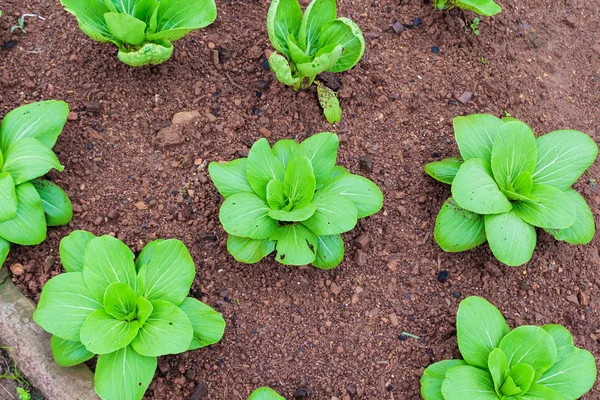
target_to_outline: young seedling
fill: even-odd
[[[292,140],[280,140],[271,148],[267,140],[263,138],[254,143],[247,157],[222,164],[213,161],[209,166],[209,173],[219,192],[225,199],[221,207],[219,217],[225,231],[229,234],[227,248],[237,261],[248,263],[255,263],[274,251],[278,252],[275,259],[285,265],[311,265],[323,269],[335,268],[342,260],[344,255],[344,244],[340,234],[352,230],[359,219],[376,213],[382,208],[383,196],[377,185],[365,178],[350,173],[344,168],[336,165],[338,144],[338,136],[328,131],[310,137],[300,144]]]
[[[69,223],[72,217],[72,205],[64,191],[54,183],[39,178],[54,168],[60,172],[64,169],[52,149],[67,120],[69,109],[66,103],[57,101],[45,101],[22,106],[8,113],[0,123],[0,268],[4,262],[10,249],[10,243],[21,245],[38,245],[46,239],[47,226],[60,226]]]
[[[425,171],[432,177],[451,186],[452,197],[445,202],[437,217],[434,233],[435,240],[445,252],[460,252],[468,250],[487,242],[495,257],[501,262],[510,266],[518,266],[530,261],[536,244],[536,227],[543,228],[557,239],[573,244],[585,244],[591,241],[595,233],[594,217],[584,198],[571,187],[596,159],[598,152],[597,144],[585,133],[572,130],[558,130],[536,138],[532,130],[524,123],[511,117],[500,119],[486,113],[454,118],[454,132],[462,158],[450,158],[425,165]]]
[[[10,30],[12,34],[16,29],[20,29],[23,33],[27,33],[25,29],[24,28],[25,22],[25,18],[28,17],[38,18],[42,20],[45,20],[45,18],[40,16],[36,14],[22,14],[20,18],[18,20],[18,25],[13,25]],[[0,12],[0,17],[1,15],[1,10]]]
[[[349,18],[336,18],[336,0],[313,0],[303,13],[297,0],[272,0],[267,17],[267,30],[271,42],[277,51],[271,54],[269,62],[271,68],[280,82],[297,90],[310,88],[318,74],[325,71],[334,72],[342,72],[350,69],[358,63],[365,50],[365,42],[360,28]],[[320,103],[329,122],[333,124],[341,119],[341,109],[335,92],[323,85],[318,85],[318,95]]]
[[[492,0],[434,0],[435,7],[440,10],[446,10],[451,9],[455,7],[466,10],[469,10],[483,16],[492,16],[497,14],[502,11],[502,8],[496,3]]]
[[[455,400],[474,399],[557,400],[578,399],[592,388],[596,379],[596,366],[594,356],[588,351],[576,347],[569,331],[561,325],[551,324],[540,327],[527,325],[518,327],[511,331],[501,313],[490,303],[484,299],[475,296],[466,298],[460,304],[456,319],[458,346],[463,359],[446,360],[435,363],[426,368],[421,379],[421,393],[424,400]]]
[[[475,17],[472,21],[470,25],[470,27],[475,35],[479,35],[480,33],[479,29],[478,28],[480,21],[481,20],[477,17]]]
[[[60,258],[66,272],[49,280],[43,288],[37,308],[33,316],[36,323],[53,335],[50,342],[54,359],[59,365],[67,367],[80,364],[98,355],[94,379],[95,391],[104,400],[140,400],[153,379],[159,356],[180,353],[217,343],[224,333],[225,323],[220,314],[205,304],[187,295],[196,275],[194,263],[185,245],[180,240],[157,240],[147,244],[134,262],[135,255],[125,244],[111,236],[96,237],[89,232],[75,231],[60,242]]]
[[[252,392],[248,399],[249,400],[285,400],[285,398],[281,396],[276,392],[272,389],[268,387],[261,387]]]
[[[112,42],[119,48],[118,57],[123,63],[135,67],[160,64],[166,61],[171,57],[173,50],[172,42],[181,39],[190,32],[206,27],[216,19],[216,6],[214,0],[130,0],[125,2],[118,0],[61,0],[62,5],[71,13],[75,15],[83,32],[94,40],[101,42]]]

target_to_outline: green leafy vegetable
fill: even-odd
[[[421,379],[421,394],[425,400],[462,400],[466,399],[533,400],[577,399],[591,389],[595,382],[597,373],[595,359],[589,351],[576,347],[568,330],[560,325],[528,326],[518,327],[511,331],[501,313],[490,303],[482,298],[474,296],[464,299],[460,304],[456,318],[458,346],[464,360],[446,360],[435,363],[426,368]]]
[[[461,158],[451,158],[427,164],[424,171],[437,180],[451,185],[452,197],[444,204],[437,217],[434,234],[436,241],[445,252],[460,252],[474,248],[487,241],[495,257],[503,263],[512,266],[522,265],[531,259],[536,243],[536,226],[553,234],[555,238],[573,244],[585,244],[591,241],[595,232],[595,225],[592,213],[584,198],[570,187],[592,164],[598,155],[598,148],[594,141],[584,133],[571,130],[557,131],[535,138],[532,130],[524,123],[513,118],[502,120],[486,113],[454,118],[454,130]]]
[[[219,217],[224,229],[229,234],[227,248],[237,261],[248,263],[256,263],[274,251],[278,252],[275,259],[284,265],[304,265],[309,264],[322,269],[334,268],[343,260],[344,244],[339,234],[352,230],[359,219],[375,214],[383,207],[383,196],[377,185],[365,178],[351,174],[343,168],[335,166],[339,142],[336,134],[324,132],[310,137],[300,144],[292,140],[283,140],[276,143],[271,150],[267,139],[261,139],[252,146],[247,159],[239,159],[223,164],[212,162],[209,166],[210,176],[218,190],[225,198],[220,210]]]
[[[39,178],[54,168],[59,171],[65,169],[58,160],[52,149],[66,122],[69,111],[67,104],[59,101],[43,101],[22,106],[8,113],[0,123],[0,268],[7,257],[11,243],[22,245],[37,245],[46,239],[47,226],[61,226],[70,222],[72,217],[72,206],[68,197],[62,189],[53,183]]]
[[[319,73],[326,72],[342,72],[350,69],[356,65],[364,53],[365,45],[363,34],[359,27],[349,18],[336,18],[337,13],[335,0],[313,0],[303,13],[297,0],[272,0],[267,17],[267,29],[270,40],[276,50],[269,58],[270,67],[280,82],[297,90],[306,89],[312,85]],[[333,123],[340,121],[342,112],[335,92],[319,82],[318,87],[318,98],[328,122]]]
[[[50,279],[43,288],[34,317],[35,322],[52,334],[51,347],[56,362],[62,366],[74,366],[99,355],[94,379],[96,392],[104,400],[140,400],[150,384],[157,366],[157,356],[176,354],[217,343],[223,335],[226,326],[222,316],[210,307],[187,295],[195,276],[194,263],[185,245],[179,240],[159,240],[148,243],[135,263],[133,253],[120,241],[110,236],[97,237],[86,231],[75,231],[61,241],[60,255],[67,272]]]
[[[116,0],[61,0],[61,4],[71,13],[75,15],[82,31],[94,40],[102,42],[112,42],[119,48],[118,57],[123,63],[136,67],[160,64],[166,61],[171,57],[173,50],[172,42],[182,38],[190,32],[210,25],[216,18],[217,12],[214,0],[130,0],[126,1]]]
[[[262,387],[253,391],[249,396],[248,400],[285,400],[285,398],[281,396],[276,392],[272,389],[268,387]]]
[[[492,16],[497,14],[502,11],[502,8],[492,0],[435,0],[435,7],[440,10],[445,10],[457,7],[463,9],[472,11],[480,15],[487,16]],[[479,21],[478,19],[477,22],[472,29],[478,34],[477,26]]]

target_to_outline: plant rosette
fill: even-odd
[[[462,158],[450,158],[425,165],[425,171],[437,180],[451,185],[452,197],[445,202],[437,216],[434,234],[436,242],[445,252],[460,252],[468,250],[487,242],[495,257],[504,264],[511,266],[520,266],[530,260],[536,245],[536,227],[542,228],[552,234],[556,239],[573,244],[585,244],[591,241],[595,233],[594,217],[584,198],[571,187],[592,164],[597,157],[598,147],[592,139],[584,133],[572,130],[558,130],[536,138],[532,130],[524,123],[513,118],[500,119],[486,113],[454,118],[454,133]]]
[[[463,360],[446,360],[435,363],[426,368],[421,379],[421,394],[425,400],[569,400],[578,399],[592,388],[596,379],[596,364],[593,355],[588,351],[576,347],[569,331],[561,325],[549,324],[541,327],[527,325],[518,327],[511,331],[501,313],[487,300],[475,296],[464,299],[460,304],[456,319],[458,346]]]
[[[92,39],[101,42],[112,42],[119,47],[118,58],[125,64],[136,67],[161,64],[168,60],[173,52],[172,42],[180,39],[192,31],[204,28],[215,21],[217,13],[216,4],[213,0],[132,0],[125,2],[118,0],[60,0],[62,4],[68,12],[74,14],[78,21],[81,30]]]
[[[0,268],[7,258],[11,243],[19,245],[37,245],[45,240],[48,226],[60,226],[69,223],[72,218],[72,205],[66,193],[57,185],[49,181],[39,178],[53,169],[60,171],[64,169],[52,149],[66,122],[69,111],[68,105],[61,101],[43,101],[22,106],[8,113],[0,123]]]
[[[111,236],[96,237],[87,231],[75,231],[60,242],[60,257],[66,272],[50,279],[43,288],[37,308],[33,316],[36,323],[51,334],[51,349],[57,364],[67,367],[82,363],[98,355],[94,379],[95,391],[104,400],[141,400],[152,380],[157,366],[157,356],[176,354],[217,343],[224,334],[225,322],[220,314],[195,298],[187,297],[195,276],[194,263],[185,245],[180,240],[156,240],[146,245],[135,262],[133,252],[122,242]]]
[[[502,8],[496,3],[492,0],[435,0],[434,3],[435,7],[440,10],[446,10],[451,9],[456,7],[465,10],[469,10],[483,16],[493,16],[501,12]]]
[[[303,265],[310,264],[321,269],[332,269],[342,261],[344,254],[344,244],[340,234],[352,230],[358,219],[372,215],[379,211],[383,204],[383,194],[376,184],[366,178],[349,173],[345,168],[336,165],[339,142],[336,134],[325,132],[310,137],[299,144],[293,140],[280,140],[271,148],[265,138],[255,141],[247,157],[222,164],[213,161],[209,166],[209,174],[219,192],[225,199],[220,209],[219,217],[224,229],[229,235],[227,244],[228,250],[236,260],[246,263],[256,263],[275,250],[277,254],[275,260],[286,265]]]
[[[268,387],[261,387],[252,392],[248,399],[249,400],[285,400],[285,398],[281,396],[276,392],[272,389]]]
[[[313,0],[303,13],[298,0],[273,0],[268,11],[267,22],[267,30],[271,42],[277,51],[272,53],[269,59],[270,67],[280,82],[297,90],[306,89],[311,86],[318,74],[326,71],[334,73],[349,70],[361,59],[365,49],[364,37],[359,27],[350,19],[336,16],[337,12],[335,0]],[[336,93],[324,85],[318,84],[318,98],[328,122],[333,123],[340,121],[342,112]]]

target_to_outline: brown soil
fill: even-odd
[[[530,124],[539,134],[566,127],[585,131],[595,139],[600,135],[600,44],[598,37],[600,7],[590,0],[503,2],[504,11],[495,18],[485,18],[476,37],[464,23],[475,15],[458,11],[438,12],[419,1],[339,1],[339,14],[353,18],[364,30],[367,42],[366,58],[353,70],[341,75],[343,122],[333,128],[325,121],[312,92],[298,94],[276,82],[263,66],[265,49],[270,48],[265,27],[267,1],[218,0],[218,22],[175,43],[174,58],[162,66],[135,70],[118,62],[113,45],[94,43],[80,32],[73,17],[63,11],[55,0],[27,0],[3,0],[0,43],[16,40],[0,49],[0,116],[23,103],[52,98],[66,100],[79,119],[68,123],[55,149],[66,169],[49,177],[66,189],[77,208],[71,225],[51,231],[41,246],[14,248],[6,264],[23,263],[27,273],[13,278],[23,292],[36,300],[45,281],[62,271],[57,254],[59,240],[75,228],[99,234],[113,233],[137,251],[153,238],[179,238],[187,244],[197,264],[197,277],[191,293],[222,312],[229,326],[222,341],[211,348],[160,358],[159,368],[147,394],[147,399],[188,399],[197,387],[208,386],[208,399],[244,399],[257,386],[270,385],[291,400],[298,387],[307,387],[313,399],[417,399],[422,368],[437,360],[458,356],[454,322],[459,301],[470,294],[488,298],[506,315],[511,325],[561,323],[570,329],[579,345],[600,356],[600,290],[598,237],[588,246],[576,247],[557,242],[541,231],[533,260],[521,269],[499,266],[486,246],[461,254],[445,254],[433,241],[432,230],[437,212],[450,190],[423,174],[423,163],[458,153],[450,125],[453,117],[480,111],[502,116],[506,111]],[[206,175],[207,161],[230,160],[244,153],[262,133],[272,141],[290,137],[300,140],[317,131],[332,130],[341,135],[340,164],[379,183],[386,197],[384,209],[346,234],[346,260],[334,271],[284,267],[270,258],[256,265],[237,264],[227,253],[217,211],[222,200]],[[174,143],[167,147],[157,134],[177,112],[199,110],[202,118],[175,132]],[[599,168],[598,163],[576,184],[596,215],[600,215]],[[27,35],[7,32],[21,12],[39,13],[46,21],[26,19]],[[364,233],[370,237],[364,266],[353,239]],[[416,17],[423,22],[398,34],[388,28],[396,21],[410,25]],[[359,156],[373,155],[373,172],[360,171]],[[456,99],[466,91],[474,94],[465,105]],[[436,275],[443,270],[450,272],[446,283],[439,283]],[[421,338],[399,340],[403,330]],[[598,386],[585,399],[600,399]],[[213,47],[221,57],[217,65],[213,60]]]

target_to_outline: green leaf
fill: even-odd
[[[491,250],[496,258],[503,263],[510,266],[519,266],[527,262],[531,259],[536,243],[536,232],[534,227],[521,219],[513,210],[507,213],[492,215],[486,215],[484,220],[487,240]]]
[[[353,21],[347,18],[341,17],[327,24],[321,32],[319,39],[318,48],[324,48],[336,44],[340,44],[343,49],[343,54],[334,66],[327,70],[333,73],[347,71],[357,64],[364,54],[365,48],[365,41],[361,30]]]
[[[298,0],[273,0],[269,8],[267,16],[267,32],[272,45],[277,50],[287,56],[290,56],[287,45],[287,37],[291,34],[296,38],[301,25],[303,16]],[[272,55],[268,62],[273,70],[271,62]]]
[[[122,282],[133,288],[136,288],[136,271],[134,263],[134,255],[128,247],[121,241],[113,237],[105,235],[105,236],[94,238],[88,244],[85,251],[83,273],[86,284],[93,296],[100,302],[104,302],[104,294],[109,285],[115,282]]]
[[[124,48],[119,50],[118,55],[119,60],[126,64],[134,67],[138,67],[162,64],[170,58],[174,49],[173,45],[170,42],[162,41],[158,43],[145,43],[142,47],[135,51],[128,51]]]
[[[296,149],[299,145],[295,140],[289,139],[280,140],[275,143],[272,148],[272,152],[281,162],[285,168],[286,168],[290,158],[292,154]]]
[[[310,78],[310,82],[319,74],[334,66],[338,61],[342,55],[343,49],[341,45],[337,45],[335,46],[330,46],[320,49],[312,61],[296,65],[296,69],[304,75]]]
[[[565,193],[569,197],[575,208],[576,217],[574,223],[567,228],[551,231],[555,239],[565,241],[571,244],[587,244],[593,239],[595,232],[595,226],[594,217],[586,201],[579,193],[572,189],[567,189]]]
[[[69,198],[63,190],[57,185],[49,181],[41,179],[35,179],[31,181],[40,196],[46,217],[47,225],[50,226],[60,226],[68,224],[71,221],[73,214],[72,204]]]
[[[504,353],[501,349],[495,347],[490,353],[488,358],[488,362],[487,366],[491,376],[494,384],[494,388],[497,394],[499,394],[500,386],[503,384],[506,371],[508,370],[508,362]]]
[[[284,181],[285,189],[288,199],[294,206],[294,208],[299,208],[310,203],[315,193],[316,186],[316,182],[311,162],[306,156],[299,156],[290,160],[285,171]]]
[[[80,341],[80,333],[81,327],[89,315],[94,311],[102,308],[102,304],[95,300],[86,285],[81,272],[70,272],[52,277],[44,286],[33,318],[38,325],[48,332],[61,338],[72,341]]]
[[[209,174],[219,193],[225,198],[237,193],[253,193],[253,191],[249,184],[246,176],[247,166],[247,159],[241,158],[222,164],[213,161],[209,165]]]
[[[5,172],[0,173],[0,222],[2,222],[13,219],[17,214],[17,201],[16,190],[13,178],[9,173]]]
[[[317,236],[304,226],[299,224],[288,225],[280,226],[271,239],[277,241],[276,246],[277,255],[276,260],[285,265],[307,265],[312,263],[315,259],[318,246],[318,241]]]
[[[595,383],[597,374],[595,361],[593,356],[589,351],[578,348],[572,345],[566,345],[558,350],[556,361],[552,367],[543,374],[537,383],[546,387],[552,389],[570,399],[578,399],[591,389]]]
[[[142,355],[150,357],[156,357],[168,354],[177,354],[188,350],[193,339],[193,328],[186,314],[180,308],[167,301],[161,300],[151,301],[153,308],[152,313],[141,328],[138,335],[133,341],[131,345],[135,351]]]
[[[80,335],[80,339],[88,351],[98,354],[107,354],[118,350],[130,344],[137,335],[139,330],[139,322],[135,321],[129,322],[115,319],[102,308],[91,313],[81,327]]]
[[[196,30],[203,28],[213,23],[217,15],[216,5],[214,0],[161,0],[157,9],[156,29],[155,33],[147,35],[146,41],[157,41],[159,40],[172,42],[181,39],[190,32]]]
[[[500,6],[491,0],[455,0],[456,6],[462,9],[470,10],[478,14],[485,16],[492,16],[498,14],[502,9]]]
[[[310,62],[312,58],[309,55],[305,54],[304,50],[299,47],[295,38],[291,33],[287,38],[286,41],[288,48],[290,58],[292,62],[296,64]]]
[[[280,210],[273,210],[269,211],[268,216],[274,219],[279,221],[290,222],[297,222],[304,221],[308,219],[314,214],[316,210],[316,206],[312,204],[308,204],[299,208],[297,207],[290,211]]]
[[[521,326],[514,329],[503,338],[499,346],[505,353],[509,363],[509,367],[523,363],[529,364],[535,371],[537,377],[544,373],[555,363],[557,356],[557,351],[552,336],[543,329],[536,326]]]
[[[536,383],[533,383],[527,393],[523,395],[515,396],[514,399],[517,400],[572,400],[567,398],[563,396],[559,393],[549,388],[543,386]]]
[[[252,392],[247,400],[285,400],[285,398],[281,396],[276,392],[272,389],[268,387],[261,387]]]
[[[456,318],[457,336],[459,349],[464,360],[470,365],[482,368],[487,368],[489,356],[493,349],[498,348],[503,337],[508,334],[510,330],[501,313],[489,302],[481,297],[471,296],[461,301]]]
[[[153,241],[147,244],[138,258],[138,264],[147,266],[144,279],[145,292],[144,297],[150,301],[159,300],[166,300],[178,306],[186,297],[195,278],[195,264],[189,252],[184,243],[179,240],[170,239],[170,240]]]
[[[10,173],[16,186],[26,182],[39,177],[47,173],[53,168],[60,172],[65,170],[52,150],[36,139],[31,137],[26,137],[12,143],[4,153],[5,161],[1,171]]]
[[[318,45],[321,32],[324,27],[330,22],[336,18],[336,5],[335,0],[312,0],[304,12],[298,36],[298,40],[300,47],[305,48],[306,54],[311,55],[315,54],[320,47]]]
[[[540,327],[552,336],[556,346],[558,352],[564,347],[567,346],[574,346],[573,338],[570,332],[566,328],[561,325],[555,324],[547,324]]]
[[[446,373],[450,368],[467,364],[462,360],[443,360],[430,365],[425,370],[420,380],[421,388],[421,395],[424,400],[444,400],[441,389],[446,376]]]
[[[283,165],[279,160],[272,152],[267,139],[263,138],[254,143],[250,150],[248,155],[247,172],[248,181],[254,192],[262,199],[266,199],[266,187],[270,180],[274,179],[283,181],[285,172]]]
[[[99,356],[94,376],[94,387],[96,392],[102,399],[139,400],[143,397],[153,378],[157,365],[157,361],[156,357],[146,357],[137,353],[129,346],[112,353]]]
[[[225,200],[220,209],[219,217],[225,231],[231,235],[256,239],[267,239],[274,233],[278,226],[277,221],[268,216],[270,209],[269,205],[255,194],[245,193],[240,193],[229,197]]]
[[[318,84],[317,88],[318,98],[320,104],[323,109],[328,122],[331,124],[341,121],[342,111],[340,106],[339,101],[335,92],[326,86],[322,84]]]
[[[274,251],[276,242],[265,239],[258,240],[246,238],[242,238],[228,234],[227,248],[229,252],[237,261],[249,264],[255,264]]]
[[[508,376],[507,376],[503,384],[500,389],[500,394],[501,392],[502,397],[506,397],[510,398],[521,393],[521,389],[517,386],[512,377]]]
[[[120,41],[131,45],[138,46],[142,45],[145,40],[146,23],[138,19],[131,15],[124,13],[109,12],[103,15],[108,28],[113,37]]]
[[[277,78],[282,84],[290,86],[294,86],[300,82],[299,78],[293,76],[291,68],[288,60],[277,52],[273,52],[269,58],[269,63],[271,70],[275,73]]]
[[[462,158],[466,161],[473,158],[479,158],[488,162],[491,162],[492,149],[495,137],[498,131],[504,122],[494,116],[487,114],[474,114],[467,116],[461,116],[454,118],[453,123],[455,136]]]
[[[289,205],[289,201],[286,197],[286,189],[284,183],[275,179],[273,179],[267,184],[266,193],[267,202],[272,209],[273,210],[280,210],[285,208]]]
[[[10,242],[0,237],[0,268],[2,267],[7,257],[10,250]]]
[[[512,206],[504,194],[500,191],[489,170],[489,165],[483,159],[473,158],[464,162],[457,173],[453,181],[451,190],[454,199],[460,207],[479,214],[497,214],[504,213],[511,210]]]
[[[192,325],[194,334],[194,338],[188,350],[192,350],[208,346],[219,342],[223,336],[226,324],[221,314],[210,307],[194,298],[188,297],[184,301],[179,307],[188,317]]]
[[[535,184],[544,184],[553,186],[563,191],[567,189],[592,165],[598,154],[598,146],[589,136],[584,133],[572,130],[559,130],[547,134],[540,137],[536,140],[538,156],[533,179]]]
[[[331,175],[330,180],[339,176],[345,175],[349,175],[350,173],[347,169],[342,166],[338,166],[336,165],[333,170]]]
[[[344,256],[344,242],[340,235],[329,235],[327,236],[318,236],[318,243],[316,257],[312,264],[314,267],[321,269],[330,269],[334,268],[340,264]]]
[[[336,134],[329,132],[323,132],[314,135],[304,140],[292,154],[289,161],[297,157],[306,157],[311,161],[316,181],[316,186],[317,190],[323,186],[330,178],[336,163],[337,157],[337,151],[339,144],[339,140]]]
[[[129,285],[119,282],[115,282],[108,286],[104,295],[104,310],[114,318],[118,320],[125,320],[130,321],[136,316],[137,304],[138,300],[135,292]]]
[[[503,123],[495,137],[491,157],[491,166],[494,178],[500,188],[504,188],[509,184],[513,184],[514,180],[524,171],[531,173],[534,171],[537,158],[537,150],[535,137],[531,128],[522,122],[518,121]]]
[[[34,187],[31,183],[24,183],[16,187],[17,204],[17,215],[12,219],[4,222],[0,222],[0,237],[10,242],[21,245],[37,245],[44,241],[46,237],[46,221],[41,199]]]
[[[469,250],[483,244],[486,240],[484,221],[483,216],[461,208],[456,203],[451,197],[443,205],[437,217],[434,232],[434,237],[439,246],[446,252],[460,252]]]
[[[528,391],[532,384],[534,380],[535,372],[533,367],[528,364],[524,363],[520,363],[516,364],[509,368],[508,373],[508,377],[512,378],[515,385],[519,388],[519,392],[510,395],[520,394],[524,394]]]
[[[66,367],[74,366],[82,363],[94,357],[94,353],[89,352],[81,342],[78,342],[66,340],[53,335],[51,339],[51,350],[56,363],[61,366]]]
[[[375,214],[382,208],[384,198],[382,192],[376,184],[368,179],[360,176],[351,174],[344,170],[344,174],[332,176],[331,180],[324,185],[320,191],[324,193],[326,192],[341,195],[353,202],[358,211],[357,218],[363,218]],[[337,166],[333,171],[339,171]]]
[[[442,384],[442,392],[444,400],[463,400],[467,399],[486,400],[498,400],[491,377],[489,372],[469,365],[459,365],[451,368],[446,372],[446,377]]]
[[[140,0],[134,2],[130,6],[130,10],[128,13],[145,22],[146,26],[150,24],[150,20],[153,15],[155,10],[157,10],[159,4],[159,0]],[[147,31],[146,33],[153,33],[156,31],[150,32]],[[116,0],[114,1],[120,1]]]
[[[0,150],[4,153],[10,146],[10,145],[23,138],[34,138],[38,140],[45,146],[51,149],[54,145],[66,122],[69,111],[69,107],[65,102],[51,100],[47,101],[37,102],[16,108],[5,116],[0,126]],[[83,3],[88,1],[80,1]]]
[[[139,323],[140,328],[142,328],[150,315],[152,314],[153,308],[152,303],[145,298],[141,296],[137,298],[137,319]]]
[[[530,194],[533,186],[533,182],[531,173],[527,171],[523,171],[512,181],[512,186],[517,194],[526,195]]]
[[[570,227],[576,221],[576,209],[574,204],[569,195],[562,191],[552,186],[547,185],[535,184],[532,189],[531,194],[539,200],[535,203],[520,201],[513,204],[514,212],[522,219],[529,224],[543,228],[552,228],[561,229]]]
[[[459,169],[463,163],[462,159],[458,157],[453,157],[451,158],[447,158],[443,160],[426,164],[424,168],[426,173],[430,176],[439,181],[451,185]]]
[[[313,215],[308,219],[301,223],[318,236],[329,235],[334,235],[346,232],[352,230],[357,222],[357,210],[352,201],[345,197],[331,192],[317,192],[312,202],[316,209]]]
[[[85,250],[90,241],[96,237],[96,236],[91,233],[86,231],[78,230],[79,231],[74,231],[69,235],[62,239],[59,246],[59,252],[62,265],[67,272],[82,272],[84,262]]]
[[[79,24],[80,29],[87,35],[94,40],[101,42],[117,42],[112,36],[103,17],[105,13],[110,11],[104,2],[96,0],[61,0],[61,3],[67,11],[75,15]]]

